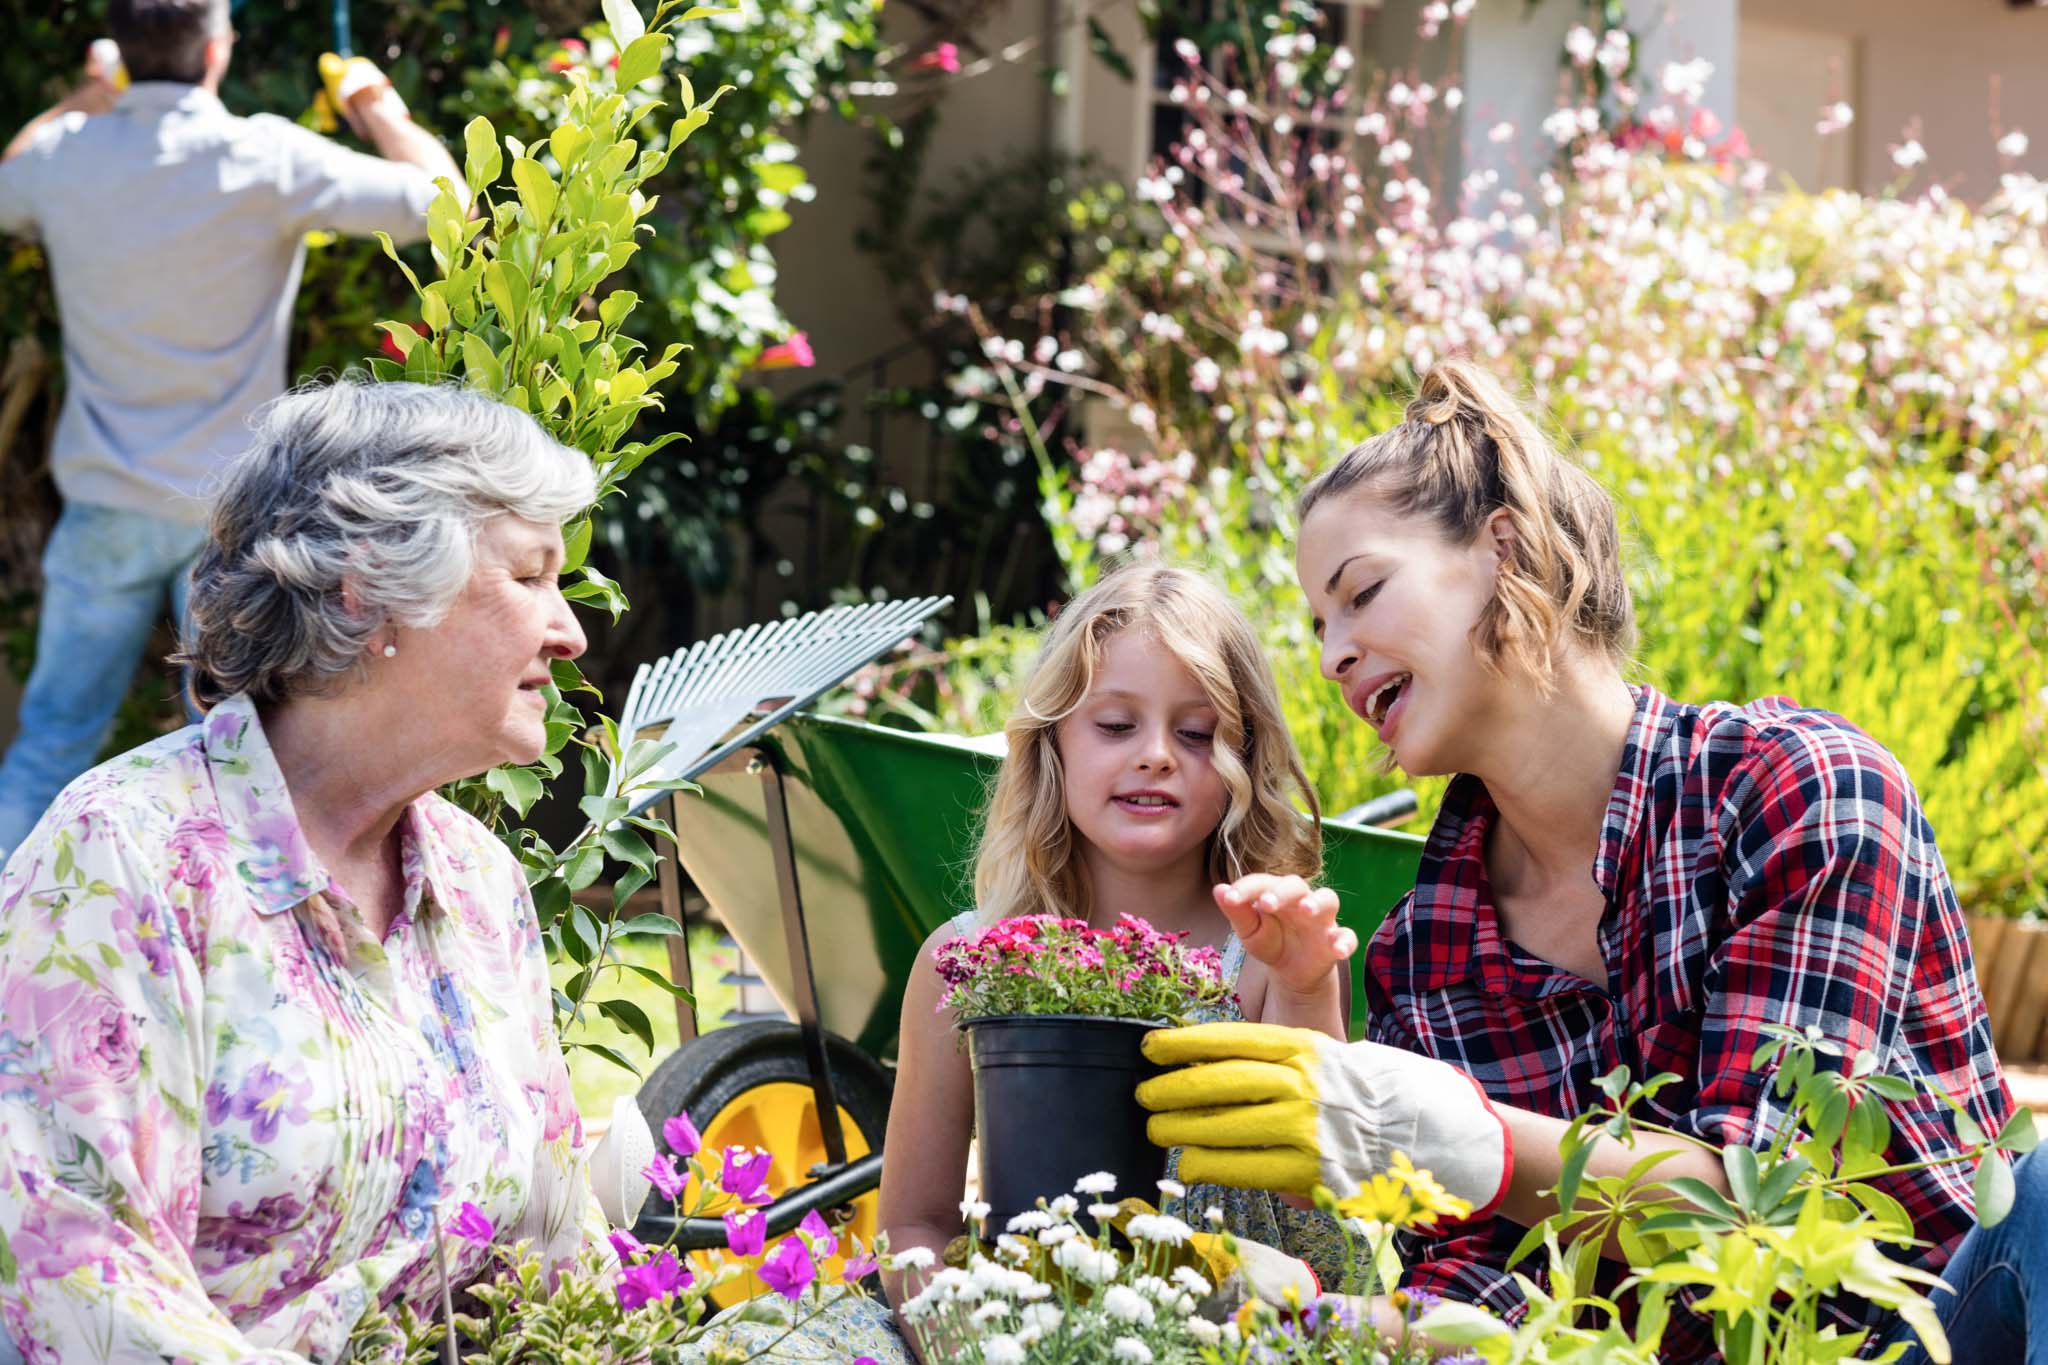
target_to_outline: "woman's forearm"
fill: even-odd
[[[1497,1212],[1502,1217],[1529,1228],[1558,1210],[1556,1198],[1539,1192],[1556,1189],[1564,1164],[1559,1146],[1569,1126],[1568,1121],[1498,1102],[1492,1107],[1506,1125],[1513,1150],[1513,1167],[1507,1192]],[[1625,1145],[1594,1129],[1589,1139],[1596,1145],[1582,1178],[1625,1177],[1631,1167],[1650,1154],[1667,1150],[1675,1153],[1655,1167],[1650,1179],[1662,1181],[1681,1176],[1696,1177],[1725,1195],[1728,1191],[1726,1175],[1718,1155],[1706,1146],[1671,1134],[1638,1130],[1631,1145]],[[1624,1254],[1611,1236],[1601,1251],[1610,1259],[1624,1259]]]

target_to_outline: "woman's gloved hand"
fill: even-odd
[[[1370,1041],[1343,1045],[1314,1030],[1247,1023],[1218,1023],[1152,1032],[1142,1044],[1148,1060],[1177,1069],[1139,1084],[1136,1098],[1153,1113],[1147,1132],[1156,1145],[1182,1147],[1181,1180],[1307,1195],[1318,1183],[1347,1199],[1403,1152],[1450,1192],[1473,1205],[1475,1218],[1490,1215],[1505,1194],[1512,1171],[1512,1144],[1505,1124],[1473,1079],[1449,1064]]]

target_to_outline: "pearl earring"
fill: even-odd
[[[382,655],[386,658],[396,657],[397,651],[395,644],[386,643],[382,649]]]

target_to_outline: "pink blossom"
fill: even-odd
[[[616,1292],[620,1306],[629,1312],[650,1303],[665,1300],[694,1281],[690,1272],[682,1267],[672,1251],[664,1249],[652,1259],[626,1268],[620,1272]]]
[[[910,69],[916,71],[929,70],[947,74],[956,74],[962,69],[957,45],[949,41],[939,43],[910,62]]]
[[[701,1145],[701,1136],[687,1114],[680,1114],[663,1121],[662,1130],[664,1140],[677,1156],[686,1158],[695,1154]]]
[[[758,1273],[765,1284],[792,1302],[798,1300],[815,1277],[817,1269],[810,1252],[800,1238],[790,1237],[780,1242],[761,1264]]]
[[[747,1204],[765,1203],[770,1197],[764,1187],[772,1162],[772,1154],[758,1148],[750,1153],[745,1148],[730,1146],[725,1149],[719,1181],[720,1188]]]
[[[641,1172],[666,1199],[674,1200],[681,1195],[686,1186],[686,1177],[677,1169],[673,1157],[666,1153],[656,1154]]]
[[[837,1238],[819,1214],[813,1210],[808,1212],[798,1226],[798,1231],[804,1234],[814,1255],[821,1260],[831,1257],[836,1252],[838,1244]]]
[[[806,333],[799,331],[783,342],[765,349],[758,356],[753,366],[756,371],[768,371],[792,368],[809,368],[815,364],[815,358]]]
[[[741,1257],[750,1257],[760,1254],[765,1244],[765,1216],[757,1210],[750,1209],[722,1215],[727,1231],[727,1248],[731,1254]]]
[[[495,1230],[493,1222],[472,1202],[464,1201],[455,1217],[448,1225],[449,1232],[480,1247],[488,1247],[494,1238]]]

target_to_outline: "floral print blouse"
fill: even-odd
[[[380,944],[308,847],[252,703],[235,697],[193,726],[114,759],[73,782],[0,875],[0,1323],[32,1365],[136,1360],[335,1361],[367,1305],[403,1299],[428,1312],[440,1297],[436,1234],[456,1285],[477,1277],[486,1252],[444,1231],[464,1200],[477,1204],[507,1242],[528,1237],[551,1263],[564,1263],[605,1227],[586,1184],[582,1131],[552,1024],[550,984],[536,919],[518,864],[482,824],[429,793],[401,817],[404,906]]]

